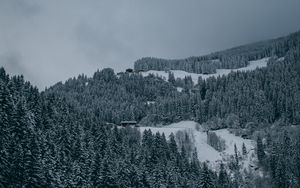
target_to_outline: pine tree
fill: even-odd
[[[220,168],[217,187],[220,188],[229,188],[230,184],[229,183],[229,178],[224,165],[222,162],[220,165]]]
[[[25,174],[24,187],[29,187],[27,188],[36,187],[40,187],[44,186],[45,183],[42,177],[41,166],[40,151],[34,133],[28,132],[27,141],[24,158],[24,164]]]
[[[273,143],[271,149],[269,160],[269,166],[271,174],[272,179],[275,180],[276,178],[276,172],[278,157],[278,150],[275,143]]]
[[[242,153],[244,156],[247,155],[247,150],[245,144],[243,142],[242,149]]]
[[[200,174],[200,163],[198,157],[197,151],[195,148],[192,154],[192,157],[190,167],[191,174],[195,177],[194,178],[198,177]]]
[[[250,171],[244,170],[243,177],[244,178],[243,181],[242,187],[248,188],[252,188],[256,186],[259,187],[263,187],[258,185],[260,184],[255,185],[256,181],[255,183],[255,177],[251,170]]]
[[[6,76],[5,72],[3,68],[0,68],[0,77],[1,75],[0,84],[0,135],[0,182],[0,186],[7,187],[9,183],[8,181],[9,171],[9,155],[7,150],[9,141],[9,128],[11,121],[11,117],[13,108],[11,96],[5,83],[3,80]]]
[[[174,73],[170,72],[169,71],[168,81],[173,84],[175,84],[175,80],[176,82],[174,75]]]
[[[283,157],[282,155],[279,159],[278,164],[277,162],[276,175],[275,183],[277,187],[284,188],[288,188],[289,186],[289,181],[287,173],[287,167],[284,160],[283,161]]]
[[[100,154],[97,152],[95,156],[95,158],[93,162],[92,170],[91,175],[91,180],[93,187],[95,187],[99,186],[100,182],[100,177],[101,167],[101,163]]]
[[[140,181],[140,177],[137,167],[134,165],[132,165],[130,169],[129,175],[130,179],[130,186],[133,187],[138,188],[142,186],[141,179]]]
[[[42,141],[44,149],[44,151],[40,153],[44,153],[41,158],[43,166],[43,171],[45,179],[45,185],[46,185],[50,187],[58,187],[57,180],[56,176],[55,178],[55,173],[57,172],[55,168],[56,158],[55,146],[54,145],[49,137],[45,136],[44,140]]]
[[[257,149],[256,147],[257,151],[257,157],[259,161],[261,164],[263,163],[265,158],[265,154],[263,146],[262,140],[260,136],[258,136],[257,139]]]
[[[241,174],[239,170],[235,170],[233,176],[233,183],[232,187],[237,188],[241,187],[242,182],[242,178]]]
[[[272,143],[272,140],[271,135],[269,132],[266,137],[266,142],[267,146],[269,146],[270,147]]]
[[[169,149],[170,147],[171,156],[173,159],[177,157],[178,153],[177,145],[175,139],[175,137],[173,133],[171,133],[169,139]]]
[[[235,164],[235,168],[238,169],[239,167],[239,158],[236,144],[234,144],[234,154]]]
[[[283,153],[284,153],[289,156],[290,156],[291,152],[291,140],[289,136],[287,131],[285,130],[283,134],[283,149],[282,147]]]
[[[201,171],[200,178],[200,188],[213,188],[215,187],[211,178],[211,175],[206,163],[205,164],[204,162],[203,167]]]
[[[148,172],[145,170],[143,170],[142,173],[141,181],[142,187],[146,188],[150,188],[151,187],[150,183],[148,179]]]
[[[106,158],[107,159],[104,159],[100,177],[100,180],[99,187],[113,188],[117,188],[118,187],[115,175],[113,172],[113,168],[112,168],[110,159]]]
[[[8,178],[9,184],[18,187],[18,186],[22,187],[25,186],[25,180],[26,176],[25,172],[26,168],[24,162],[26,158],[25,157],[27,153],[26,147],[28,142],[28,137],[25,136],[30,133],[29,132],[29,127],[31,126],[28,118],[26,109],[25,100],[23,96],[18,102],[15,108],[16,108],[15,113],[10,116],[12,116],[12,120],[10,126],[10,136],[12,140],[9,141],[8,149],[7,150],[9,154],[9,156],[8,161],[10,165],[9,168],[9,174]]]
[[[295,152],[293,162],[294,160],[294,168],[295,170],[294,169],[295,178],[296,176],[298,186],[300,186],[300,134],[297,139],[294,148],[295,146]]]

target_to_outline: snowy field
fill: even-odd
[[[235,135],[230,133],[227,129],[222,129],[210,132],[215,132],[221,139],[225,140],[225,150],[221,152],[214,149],[214,148],[207,144],[207,136],[206,132],[202,131],[201,125],[200,125],[193,121],[180,121],[182,122],[170,124],[166,126],[160,127],[140,127],[141,134],[145,130],[151,129],[152,133],[161,132],[159,133],[164,133],[167,138],[169,137],[172,132],[174,135],[179,131],[186,131],[194,141],[194,144],[196,148],[198,153],[198,157],[201,162],[207,162],[213,168],[217,169],[219,165],[218,164],[222,161],[226,163],[234,154],[234,146],[236,143],[238,153],[242,154],[242,147],[243,143],[245,144],[248,154],[241,159],[241,164],[245,170],[251,165],[255,167],[253,159],[255,159],[254,145],[255,145],[254,141],[248,139],[244,139]],[[198,129],[195,128],[198,127]]]
[[[184,71],[178,70],[172,70],[170,71],[174,74],[175,80],[176,78],[180,78],[182,79],[186,76],[191,76],[192,79],[195,85],[196,84],[198,83],[198,77],[202,77],[202,79],[206,79],[210,77],[216,77],[225,75],[225,76],[229,74],[230,72],[245,71],[250,71],[254,70],[258,68],[266,67],[269,59],[269,57],[268,57],[253,61],[249,61],[249,65],[246,67],[244,67],[236,69],[217,69],[215,74],[203,74],[189,73]],[[148,76],[149,74],[153,74],[166,80],[168,79],[168,77],[169,73],[165,71],[161,71],[149,70],[151,71],[142,72],[140,73],[144,76]]]

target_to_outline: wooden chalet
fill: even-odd
[[[124,127],[131,126],[137,126],[137,121],[122,121],[121,120],[120,125]]]

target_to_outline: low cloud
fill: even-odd
[[[114,68],[116,72],[121,71],[128,67],[132,67],[135,60],[144,56],[152,56],[166,58],[183,58],[189,56],[206,54],[210,52],[264,39],[281,36],[300,29],[299,16],[300,0],[288,0],[284,1],[278,0],[267,1],[255,0],[250,1],[230,0],[226,1],[208,0],[193,0],[182,2],[181,0],[149,1],[131,0],[127,1],[67,0],[0,0],[0,65],[5,67],[11,74],[24,74],[26,78],[42,89],[57,82],[82,73],[90,75],[97,69],[108,67]]]

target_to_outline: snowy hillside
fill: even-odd
[[[183,79],[186,76],[191,76],[192,79],[195,85],[198,81],[198,77],[202,76],[202,79],[206,79],[210,77],[216,77],[225,75],[225,76],[229,74],[230,72],[245,71],[250,71],[254,70],[258,68],[266,67],[269,59],[269,57],[268,57],[253,61],[249,61],[249,65],[246,67],[244,67],[236,69],[217,69],[215,74],[201,74],[191,73],[179,70],[171,70],[171,71],[174,75],[175,78],[179,78]],[[164,78],[166,81],[168,78],[169,73],[165,71],[161,71],[151,70],[150,71],[142,72],[140,73],[144,76],[148,76],[149,74],[153,74],[160,77]]]
[[[248,169],[249,165],[253,166],[254,161],[251,160],[255,159],[254,145],[254,141],[248,139],[244,139],[235,135],[230,133],[227,129],[222,129],[210,132],[215,132],[217,136],[218,136],[225,141],[225,150],[221,152],[218,151],[211,146],[207,144],[207,132],[203,131],[201,125],[200,125],[193,121],[180,121],[182,122],[170,124],[166,126],[160,127],[140,127],[141,134],[145,130],[151,129],[152,133],[161,132],[159,133],[164,133],[167,138],[169,137],[171,133],[175,134],[179,131],[186,131],[193,140],[198,153],[198,157],[201,162],[208,162],[212,168],[218,168],[218,164],[222,161],[227,163],[234,154],[234,145],[236,145],[239,154],[242,155],[242,147],[243,143],[245,144],[248,154],[242,157],[241,164],[244,169]]]

